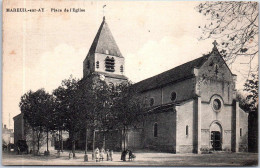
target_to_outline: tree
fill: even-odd
[[[32,130],[32,135],[36,134],[37,146],[37,151],[39,152],[42,143],[41,142],[44,138],[44,134],[43,134],[47,129],[47,133],[48,135],[48,131],[51,126],[49,121],[50,121],[52,110],[52,98],[50,94],[46,93],[44,89],[40,89],[35,92],[29,91],[22,96],[21,99],[19,106],[20,106],[21,111],[24,115],[25,122],[29,125]],[[48,137],[47,140],[48,142]]]
[[[254,1],[208,1],[199,4],[196,8],[198,12],[204,14],[208,19],[208,23],[203,26],[199,26],[202,30],[203,33],[200,39],[206,39],[211,38],[216,39],[220,39],[221,42],[218,48],[220,48],[220,52],[224,57],[225,60],[233,63],[237,58],[242,56],[248,58],[251,72],[251,68],[258,68],[256,67],[251,67],[251,63],[254,58],[258,56],[258,2]]]
[[[248,95],[246,97],[246,102],[247,102],[246,106],[248,110],[249,114],[248,123],[248,146],[249,152],[258,152],[258,74],[252,74],[250,78],[246,81],[244,90],[247,91]]]
[[[94,111],[95,116],[94,117],[94,129],[99,131],[103,136],[103,148],[105,148],[106,133],[113,129],[114,127],[114,116],[111,110],[111,106],[113,105],[112,88],[115,87],[112,85],[108,86],[105,81],[99,80],[101,79],[96,79],[95,82],[94,86],[92,90],[92,91],[95,96],[93,100],[92,107]]]
[[[63,120],[60,121],[58,126],[59,128],[63,128],[69,132],[70,133],[70,137],[72,141],[72,149],[73,157],[75,157],[75,143],[77,135],[82,128],[82,126],[79,119],[83,116],[81,116],[81,111],[79,108],[78,103],[78,99],[77,97],[79,85],[79,80],[74,78],[71,75],[69,79],[67,79],[63,80],[61,86],[56,89],[53,93],[56,99],[60,104],[56,114],[60,112],[60,115]]]
[[[246,96],[246,100],[247,100],[249,104],[249,105],[248,109],[249,108],[251,112],[258,112],[258,74],[251,74],[251,78],[247,79],[247,80],[244,86],[244,91],[247,91],[248,93],[247,98]]]
[[[56,126],[55,113],[56,115],[55,110],[55,104],[56,106],[55,101],[53,95],[48,94],[48,99],[46,99],[46,106],[45,113],[43,114],[45,118],[44,127],[46,134],[47,151],[47,155],[49,155],[49,134],[51,131],[51,133],[55,132],[56,129],[55,124]]]
[[[139,97],[137,92],[130,82],[126,83],[123,83],[115,87],[113,91],[114,95],[113,96],[114,103],[112,107],[113,115],[114,117],[113,122],[116,126],[118,128],[123,131],[123,143],[124,141],[123,150],[127,149],[126,148],[126,139],[127,131],[130,127],[135,128],[135,124],[143,120],[144,110],[144,103],[140,97]]]
[[[105,82],[100,80],[98,76],[94,76],[96,77],[90,77],[82,79],[79,83],[78,96],[78,100],[79,108],[81,109],[82,113],[81,122],[85,127],[85,136],[86,134],[85,143],[85,161],[88,161],[87,157],[88,139],[88,130],[94,130],[102,127],[104,123],[102,121],[102,116],[106,114],[106,103],[109,97],[108,87]]]

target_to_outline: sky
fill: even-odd
[[[3,122],[8,127],[13,128],[13,117],[20,113],[19,104],[20,99],[23,94],[30,90],[35,91],[42,88],[51,93],[53,89],[58,87],[63,79],[67,79],[71,75],[77,78],[83,78],[83,62],[93,41],[102,20],[104,14],[108,25],[125,59],[125,74],[131,81],[136,82],[163,72],[208,53],[212,50],[214,39],[199,41],[201,31],[198,27],[206,23],[206,18],[194,9],[200,2],[190,1],[116,1],[51,0],[43,1],[41,0],[29,1],[12,0],[14,1],[4,1],[3,8],[3,85],[3,111],[2,116]],[[246,71],[248,60],[242,59],[238,60],[230,68],[233,73],[238,75],[237,89],[241,90],[246,79],[240,73]],[[44,12],[5,12],[6,8],[20,8],[35,9],[44,8]],[[67,9],[72,8],[85,10],[85,12],[64,12],[65,7]],[[62,12],[51,12],[52,8],[57,10],[61,8]],[[103,11],[103,5],[106,5]]]

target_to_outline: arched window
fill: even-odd
[[[99,61],[97,61],[96,63],[96,67],[98,70],[99,66]]]
[[[171,94],[171,100],[174,101],[176,100],[177,96],[176,92],[173,91]]]
[[[240,128],[240,138],[242,135],[242,128]]]
[[[189,130],[188,125],[186,125],[186,137],[188,134],[188,130],[189,132],[188,128]]]
[[[156,123],[154,123],[154,137],[158,137],[158,124]]]
[[[115,71],[114,66],[115,68],[115,61],[113,57],[112,58],[106,57],[105,62],[105,67],[106,69],[105,70],[109,72],[114,72]]]

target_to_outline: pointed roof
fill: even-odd
[[[90,48],[89,53],[90,54],[98,53],[111,55],[121,57],[123,57],[117,45],[109,28],[108,25],[105,20],[105,17],[103,17],[103,21],[100,26],[98,31],[92,44]],[[105,51],[107,50],[109,53],[109,54]]]
[[[147,79],[141,81],[133,85],[133,86],[137,91],[142,92],[143,92],[157,88],[162,87],[170,83],[172,83],[180,81],[194,76],[193,69],[196,68],[200,68],[209,58],[212,54],[212,53],[217,52],[223,60],[226,65],[225,61],[222,57],[217,48],[217,43],[215,40],[213,43],[213,47],[212,51],[208,54],[183,64],[178,66],[174,68],[154,76]],[[228,68],[231,74],[234,75],[229,68]]]
[[[157,75],[144,80],[137,83],[133,85],[138,92],[142,92],[150,90],[155,88],[162,87],[170,83],[176,82],[186,78],[189,78],[194,76],[193,72],[193,68],[198,68],[202,66],[208,59],[210,56],[210,54],[208,54],[201,57],[191,61],[183,64],[174,68]]]

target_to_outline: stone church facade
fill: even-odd
[[[127,143],[127,147],[133,149],[151,149],[176,153],[200,153],[205,150],[209,149],[231,151],[235,152],[247,150],[248,114],[243,111],[236,100],[236,75],[231,72],[218,50],[214,41],[212,51],[208,54],[162,73],[134,84],[141,98],[145,99],[146,113],[144,121],[138,124],[135,129],[128,130]],[[124,58],[121,53],[104,18],[103,21],[91,46],[88,54],[83,63],[83,67],[84,78],[94,75],[99,76],[109,84],[120,84],[128,79],[124,75]],[[122,137],[117,137],[118,142],[107,140],[106,144],[122,145]],[[121,136],[117,131],[116,136]],[[109,149],[114,147],[112,145]]]

